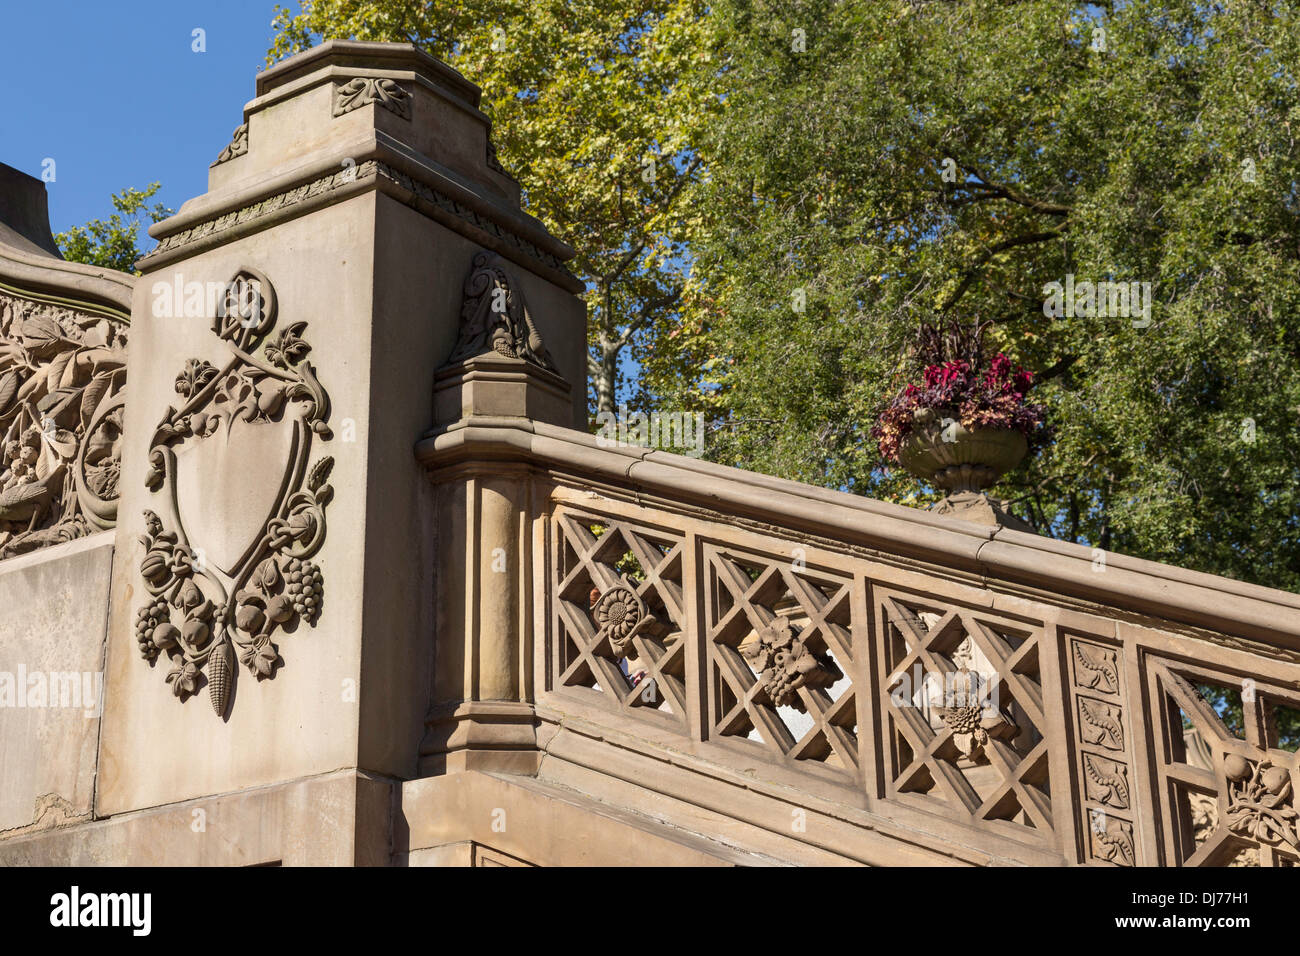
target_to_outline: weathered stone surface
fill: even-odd
[[[94,786],[101,703],[109,573],[113,559],[113,535],[102,533],[0,563],[0,769],[0,833],[35,823],[44,804],[54,811],[58,803],[67,812],[47,817],[50,825],[90,811]]]
[[[390,861],[389,830],[393,783],[349,770],[331,774],[128,813],[113,818],[45,832],[25,833],[0,842],[0,866],[384,866]]]

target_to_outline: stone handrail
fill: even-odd
[[[474,415],[425,439],[416,451],[437,482],[501,476],[532,489],[523,508],[532,535],[519,555],[524,589],[522,685],[536,703],[540,748],[560,752],[565,728],[676,764],[684,752],[697,772],[747,777],[746,788],[803,794],[795,803],[968,860],[1132,865],[1289,864],[1297,859],[1294,741],[1278,738],[1277,717],[1300,713],[1300,596],[995,527],[987,527],[639,447],[614,447],[594,436],[540,422]],[[1240,701],[1240,717],[1221,716],[1205,697]],[[853,837],[843,834],[823,844],[855,857]],[[605,774],[614,764],[589,748],[583,760]],[[485,556],[494,549],[486,511],[478,545]]]

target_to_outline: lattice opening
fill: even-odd
[[[1261,866],[1260,851],[1257,847],[1242,845],[1234,845],[1230,852],[1223,855],[1214,862],[1205,865],[1214,866],[1238,868],[1257,868]]]
[[[1240,688],[1225,683],[1209,682],[1199,682],[1194,685],[1196,690],[1213,708],[1232,735],[1242,740],[1246,739],[1245,725],[1243,713],[1243,702]],[[1183,725],[1185,730],[1193,724],[1189,721]]]
[[[822,703],[826,727],[821,727],[806,707],[786,705],[776,708],[779,716],[796,740],[805,743],[796,747],[792,755],[797,759],[809,759],[823,762],[827,765],[849,769],[831,742],[830,734],[837,734],[855,754],[858,744],[856,710],[852,696],[853,682],[846,669],[823,641],[819,652],[844,675],[829,688],[811,690],[809,694]]]
[[[712,721],[716,735],[743,737],[788,758],[856,771],[858,756],[856,705],[852,683],[851,612],[848,583],[782,558],[773,560],[726,552],[709,552],[709,625]]]
[[[1273,737],[1269,744],[1275,748],[1294,753],[1300,750],[1300,708],[1286,706],[1273,701],[1266,701],[1268,721]]]
[[[585,686],[612,699],[619,709],[634,713],[662,712],[684,723],[686,712],[686,671],[681,629],[684,619],[680,538],[620,521],[561,515],[556,524],[564,542],[560,584],[558,588],[560,627],[564,635],[559,662],[561,686]]]

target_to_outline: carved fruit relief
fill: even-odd
[[[1227,779],[1228,803],[1225,819],[1227,829],[1265,844],[1284,844],[1294,849],[1300,849],[1300,839],[1297,835],[1297,811],[1294,806],[1293,789],[1290,772],[1287,768],[1273,764],[1266,758],[1254,761],[1233,752],[1224,758],[1224,773]]]
[[[313,443],[330,439],[328,398],[310,363],[305,321],[286,326],[272,337],[277,304],[271,283],[258,271],[244,268],[228,284],[212,328],[229,355],[220,369],[204,359],[190,358],[176,376],[175,389],[182,402],[165,413],[152,438],[146,485],[157,497],[157,510],[145,511],[144,557],[139,568],[151,599],[137,613],[136,634],[141,654],[153,666],[165,653],[171,665],[166,680],[182,702],[206,685],[213,710],[222,718],[228,713],[239,664],[259,679],[271,678],[283,662],[273,638],[315,624],[323,604],[323,576],[312,558],[322,546],[326,530],[325,511],[334,491],[327,481],[334,461],[328,455],[311,460]]]
[[[829,656],[815,653],[804,641],[789,619],[779,617],[768,626],[758,630],[754,641],[740,645],[740,651],[764,685],[775,706],[795,705],[797,709],[803,706],[796,693],[800,687],[825,688],[833,686],[844,675]]]

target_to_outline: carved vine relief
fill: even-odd
[[[116,517],[126,350],[126,322],[70,308],[40,303],[0,292],[0,559],[112,527]]]
[[[1290,772],[1287,768],[1273,764],[1266,758],[1253,761],[1238,754],[1228,754],[1224,760],[1224,772],[1227,779],[1227,807],[1225,821],[1229,830],[1267,845],[1284,844],[1293,849],[1300,849],[1296,826],[1298,813],[1293,804],[1293,789]]]
[[[145,511],[144,555],[140,568],[151,601],[139,609],[136,627],[140,654],[153,666],[164,652],[171,664],[166,680],[181,701],[196,693],[205,678],[211,705],[218,716],[226,716],[234,688],[236,659],[259,679],[271,678],[282,661],[272,637],[315,622],[321,610],[323,577],[312,560],[326,536],[325,509],[334,491],[327,481],[334,459],[324,455],[308,467],[314,440],[329,440],[329,400],[310,363],[305,321],[287,325],[272,337],[277,305],[271,283],[258,271],[245,268],[229,282],[212,328],[229,355],[221,369],[200,358],[189,359],[174,381],[181,405],[168,409],[152,437],[146,486],[159,497],[159,512]]]

